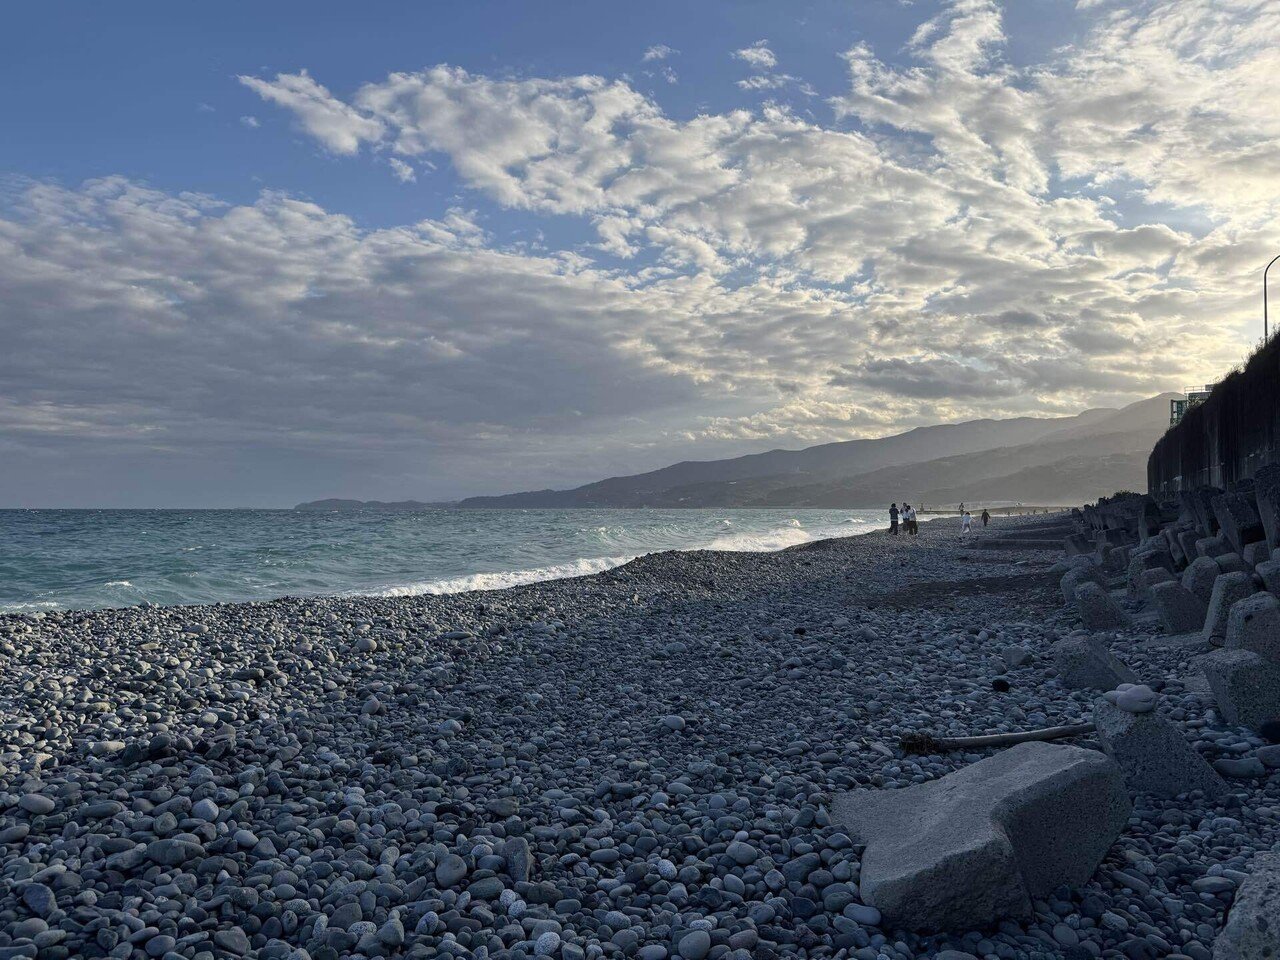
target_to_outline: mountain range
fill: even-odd
[[[1165,394],[1118,409],[1093,409],[1071,417],[980,420],[919,428],[890,437],[825,444],[796,451],[780,450],[723,460],[680,463],[644,474],[606,479],[569,490],[549,490],[461,500],[464,508],[589,507],[801,507],[869,508],[905,499],[915,504],[1008,501],[1049,505],[1080,503],[1122,489],[1146,489],[1146,461],[1153,445],[1168,426],[1168,401],[1175,394]]]
[[[799,450],[777,450],[720,460],[683,462],[641,474],[610,478],[568,490],[544,490],[465,499],[453,505],[461,508],[680,507],[808,507],[863,508],[883,506],[893,500],[929,504],[1016,502],[1041,505],[1073,505],[1124,489],[1145,490],[1147,456],[1168,425],[1169,400],[1178,394],[1163,394],[1119,408],[1092,409],[1071,417],[991,419],[922,427],[889,437],[828,443]],[[413,509],[444,504],[331,500],[300,504],[298,509]]]

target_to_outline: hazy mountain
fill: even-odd
[[[825,444],[796,451],[778,450],[724,460],[684,462],[640,475],[612,478],[565,491],[548,490],[462,500],[459,506],[476,508],[592,507],[799,506],[874,507],[904,497],[941,503],[963,499],[1014,500],[1068,503],[1114,492],[1116,485],[1145,490],[1145,462],[1150,449],[1167,426],[1169,393],[1117,409],[1093,409],[1072,417],[981,420],[919,428],[890,437]],[[952,497],[952,492],[972,486],[975,492]],[[1021,491],[1016,497],[996,491]]]
[[[364,501],[352,499],[330,498],[297,504],[293,509],[305,511],[342,511],[361,510],[393,512],[398,511],[412,511],[450,506],[453,504],[422,502],[413,500],[389,502],[379,501]]]

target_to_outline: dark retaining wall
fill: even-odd
[[[1215,387],[1207,401],[1189,410],[1178,425],[1170,428],[1155,446],[1148,460],[1148,492],[1158,499],[1168,499],[1177,493],[1205,485],[1224,489],[1251,476],[1264,464],[1280,462],[1280,336],[1254,354],[1243,369],[1234,372]]]

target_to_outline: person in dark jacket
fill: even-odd
[[[889,509],[890,525],[889,532],[896,536],[898,533],[900,512],[897,506],[896,502],[893,502]]]

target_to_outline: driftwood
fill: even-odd
[[[1055,740],[1080,736],[1094,732],[1096,727],[1092,722],[1020,732],[956,738],[939,738],[926,733],[912,733],[904,735],[900,741],[901,750],[909,754],[931,754],[962,750],[1012,746],[1023,742]]]

